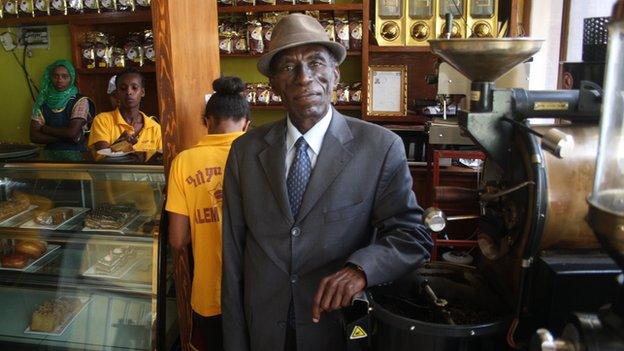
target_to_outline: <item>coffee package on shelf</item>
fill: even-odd
[[[256,4],[255,0],[238,0],[237,5],[238,6],[254,6]]]
[[[234,29],[232,37],[233,51],[235,53],[248,53],[247,36],[247,27],[245,23],[241,22],[237,22],[234,26]]]
[[[261,22],[257,20],[253,20],[247,23],[247,41],[250,54],[261,54],[265,51],[265,47],[263,37],[263,27]]]
[[[361,50],[362,44],[363,22],[361,16],[352,16],[349,22],[349,34],[350,50]]]
[[[333,4],[334,2],[334,0],[314,0],[315,3],[320,4]]]
[[[361,104],[361,82],[353,82],[350,88],[350,93],[349,102],[354,105]]]
[[[83,0],[84,9],[87,11],[96,12],[100,12],[99,0]]]
[[[135,1],[133,0],[117,0],[117,10],[120,11],[135,11]]]
[[[22,15],[34,17],[35,15],[33,1],[31,0],[20,0],[19,6],[19,10]]]
[[[278,0],[275,2],[279,5],[294,5],[296,2],[296,0]]]
[[[90,42],[84,42],[81,46],[81,55],[82,67],[83,67],[87,69],[92,69],[96,67],[95,52],[94,44]]]
[[[232,38],[233,26],[230,21],[226,20],[219,19],[218,27],[219,45],[219,50],[221,54],[231,54],[233,51],[233,45]]]
[[[265,83],[258,83],[256,86],[256,93],[257,91],[256,100],[258,105],[266,105],[270,104],[271,98],[271,89],[269,85]]]
[[[346,16],[344,17],[337,17],[334,19],[335,27],[335,40],[344,46],[346,50],[349,50],[350,48],[349,22]]]
[[[271,86],[270,95],[270,104],[273,105],[278,105],[282,104],[282,100],[280,95],[275,92]]]
[[[276,0],[257,0],[256,3],[258,5],[274,5],[276,4]]]
[[[218,6],[227,7],[234,6],[234,0],[217,0],[217,4]]]
[[[126,62],[124,49],[119,47],[114,47],[112,48],[111,57],[112,67],[119,68],[123,68],[126,66],[125,62]]]
[[[83,0],[66,0],[66,4],[68,13],[82,13],[84,8]]]
[[[243,92],[243,94],[250,105],[254,105],[257,103],[256,98],[256,88],[254,83],[247,83]]]
[[[151,6],[151,0],[135,0],[135,3],[137,7],[148,8]]]
[[[98,68],[106,68],[110,66],[112,49],[108,45],[104,43],[99,42],[94,45],[95,59],[97,69]]]
[[[34,7],[36,15],[49,15],[50,13],[50,0],[35,0],[34,3]]]
[[[297,0],[297,3],[302,4],[313,4],[313,0]]]
[[[126,64],[130,64],[136,67],[142,67],[144,63],[144,57],[143,48],[141,44],[141,33],[130,33],[123,47],[125,51],[126,55]]]
[[[67,5],[67,1],[65,0],[50,0],[50,7],[51,13],[58,14],[62,14],[67,15],[68,11]]]
[[[327,34],[330,41],[336,41],[335,25],[332,13],[321,12],[320,14],[319,12],[319,21],[322,26]]]
[[[112,11],[116,11],[117,9],[117,1],[115,0],[100,0],[100,8],[101,10]]]
[[[2,5],[3,13],[3,17],[18,17],[19,15],[19,0],[4,0],[4,2],[0,2]]]
[[[144,63],[155,63],[156,58],[156,54],[155,49],[153,37],[153,31],[148,29],[144,31],[143,46],[144,57],[145,57]]]
[[[335,94],[335,104],[340,105],[346,105],[350,103],[349,85],[346,83],[338,83],[336,87]]]

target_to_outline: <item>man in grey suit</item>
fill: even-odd
[[[422,209],[417,205],[401,139],[384,128],[342,115],[331,106],[331,95],[340,77],[338,66],[346,56],[345,47],[329,40],[321,25],[314,18],[300,14],[292,14],[283,18],[274,28],[270,51],[259,60],[258,71],[269,77],[272,87],[282,98],[287,114],[286,119],[254,129],[235,141],[229,154],[224,182],[222,307],[225,349],[230,351],[323,350],[345,350],[346,340],[343,334],[341,308],[350,305],[353,297],[367,287],[393,280],[414,269],[429,258],[431,239],[421,223]]]

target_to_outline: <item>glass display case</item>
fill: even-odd
[[[177,335],[177,314],[172,284],[171,265],[159,235],[159,226],[165,179],[163,167],[155,165],[32,163],[0,163],[0,312],[0,350],[26,349],[135,350],[168,349]]]

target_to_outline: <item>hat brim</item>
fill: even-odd
[[[281,47],[275,50],[270,51],[262,56],[261,57],[258,62],[257,67],[260,73],[270,78],[270,65],[273,58],[278,54],[284,50],[299,46],[306,45],[312,45],[316,44],[324,46],[330,50],[333,54],[337,61],[337,64],[341,64],[345,60],[346,56],[346,51],[345,47],[341,44],[336,42],[326,41],[303,41],[289,44]]]

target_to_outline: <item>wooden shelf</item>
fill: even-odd
[[[251,109],[254,110],[282,110],[284,109],[282,105],[251,105]],[[352,111],[357,111],[361,110],[361,105],[334,105],[334,106],[337,110]]]
[[[428,119],[427,117],[420,115],[395,116],[372,116],[364,115],[363,119],[370,122],[374,122],[379,124],[392,123],[413,123],[424,124]]]
[[[240,53],[237,53],[225,54],[221,53],[220,56],[222,58],[228,58],[233,57],[237,58],[241,57],[248,58],[260,58],[263,54]],[[351,50],[347,51],[347,56],[359,56],[363,55],[361,51],[360,51]]]
[[[369,52],[385,52],[389,53],[420,52],[430,52],[430,48],[429,45],[423,46],[387,46],[369,45]]]
[[[351,4],[307,4],[287,5],[289,4],[281,5],[257,5],[253,6],[249,5],[245,6],[240,6],[218,7],[218,13],[234,13],[257,12],[271,12],[294,11],[363,11],[363,3],[353,3]]]
[[[80,74],[88,75],[105,74],[117,74],[122,72],[125,68],[119,68],[112,67],[108,68],[92,68],[94,69],[77,68],[76,71]],[[151,65],[146,65],[142,67],[136,67],[137,70],[143,73],[154,73],[156,70],[155,65],[149,64]]]
[[[151,10],[147,9],[142,9],[135,11],[120,11],[96,13],[90,13],[59,15],[55,14],[49,16],[43,15],[32,17],[27,16],[23,17],[7,17],[0,19],[0,27],[8,27],[21,25],[40,24],[80,24],[84,25],[114,23],[151,22]]]

